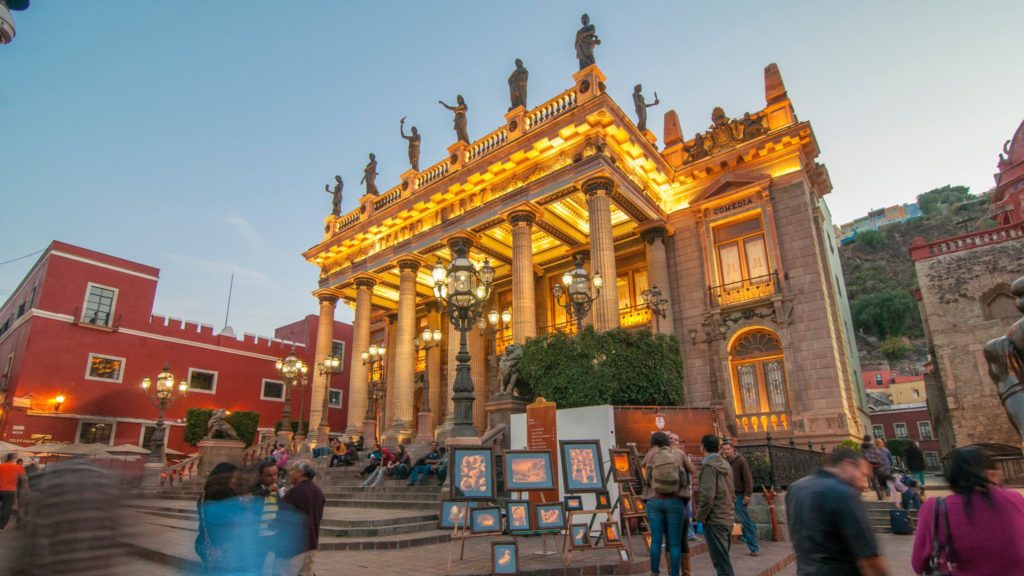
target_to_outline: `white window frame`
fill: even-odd
[[[81,309],[80,317],[75,321],[85,324],[95,326],[112,327],[116,313],[119,294],[119,289],[114,287],[97,284],[90,281],[87,285]],[[94,324],[86,322],[85,318],[90,292],[93,287],[114,291],[114,296],[111,306],[110,315],[106,324]]]
[[[910,438],[909,433],[909,429],[905,422],[897,422],[893,424],[894,434],[894,438]],[[899,431],[902,425],[904,433],[901,435]]]
[[[126,358],[102,353],[89,353],[87,361],[87,365],[85,375],[85,379],[95,381],[113,383],[122,383],[123,381],[127,363]],[[117,360],[121,362],[121,367],[118,379],[112,379],[94,376],[91,375],[91,370],[92,360],[97,357],[110,360]]]
[[[343,406],[343,390],[335,388],[328,388],[328,407],[332,409],[341,409]],[[339,403],[335,404],[330,401],[330,392],[338,392],[338,402]]]
[[[140,431],[139,440],[137,444],[140,448],[146,448],[143,444],[146,428],[151,427],[156,428],[155,424],[146,424],[144,423],[140,425]],[[166,423],[164,427],[165,431],[163,442],[164,448],[166,448],[168,443],[169,435],[169,428]]]
[[[340,362],[337,371],[333,373],[340,373],[344,372],[345,368],[345,359],[347,351],[346,341],[334,340],[332,338],[332,354],[333,350],[334,344],[341,344],[341,353],[339,358]]]
[[[188,392],[190,393],[194,392],[208,394],[214,394],[216,393],[219,376],[219,371],[200,368],[189,368],[186,382],[190,383],[189,384]],[[205,390],[196,388],[192,388],[191,383],[193,372],[201,372],[211,374],[213,374],[213,385],[211,390]]]
[[[930,421],[926,420],[924,421],[918,421],[917,426],[920,440],[934,440],[934,431]],[[922,430],[922,424],[927,425],[929,433],[927,437],[924,434]]]
[[[113,419],[101,418],[81,418],[78,421],[74,438],[76,443],[79,441],[82,429],[85,423],[111,424],[111,433],[107,445],[113,446],[116,436],[117,421]]]
[[[920,390],[916,388],[912,388],[914,389],[911,389],[911,394],[913,398],[920,398],[921,396]]]
[[[260,399],[265,400],[279,402],[284,402],[287,392],[286,387],[283,381],[270,378],[264,378],[261,380],[260,395]],[[282,385],[282,396],[279,398],[267,396],[264,394],[265,390],[265,385],[267,382],[278,383]]]
[[[942,465],[938,455],[938,451],[924,451],[923,454],[925,459],[926,467],[933,467],[931,468],[937,467],[941,468]],[[936,464],[934,467],[930,464],[928,456],[932,455]]]
[[[879,437],[884,440],[886,437],[885,432],[884,425],[880,424],[872,424],[872,435],[877,438]]]

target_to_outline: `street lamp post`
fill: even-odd
[[[713,343],[719,340],[724,340],[728,331],[728,327],[720,323],[713,322],[709,319],[705,319],[701,326],[704,336],[702,340],[698,340],[698,331],[695,329],[690,329],[689,334],[691,341],[691,345],[695,345],[699,342],[707,344],[709,367],[710,365],[709,382],[714,400],[721,400],[725,399],[718,389],[718,382],[716,366],[717,359],[713,353]]]
[[[564,273],[562,277],[562,283],[554,286],[552,290],[555,299],[555,303],[565,309],[569,319],[575,319],[578,334],[582,329],[582,323],[593,303],[599,296],[603,281],[599,272],[595,271],[592,278],[583,267],[584,255],[578,252],[574,257],[575,268]],[[592,283],[595,293],[591,295],[590,287]]]
[[[660,332],[659,322],[659,318],[666,318],[669,303],[667,299],[663,298],[663,293],[656,285],[652,285],[651,287],[642,291],[641,295],[646,305],[654,317],[655,327],[655,333]]]
[[[188,383],[184,381],[176,383],[174,375],[170,371],[169,364],[165,363],[163,370],[156,378],[155,382],[148,377],[143,379],[141,385],[147,396],[159,410],[154,432],[150,441],[151,448],[147,461],[148,465],[165,466],[165,454],[164,450],[165,434],[164,412],[169,405],[186,394],[188,389]]]
[[[324,378],[324,392],[321,419],[318,428],[317,447],[328,447],[328,434],[330,427],[328,411],[329,408],[330,384],[331,375],[338,372],[343,359],[333,355],[329,355],[321,360],[317,365],[318,371]]]
[[[421,407],[418,415],[416,443],[430,443],[433,439],[433,420],[430,403],[429,360],[430,350],[439,346],[442,335],[441,330],[427,327],[415,341],[416,346],[424,351],[425,357],[421,398]]]
[[[285,401],[282,413],[281,426],[278,435],[280,440],[290,446],[293,435],[291,429],[291,418],[292,399],[291,388],[304,385],[305,376],[308,371],[308,366],[301,360],[296,357],[294,347],[286,358],[277,360],[275,365],[283,380],[285,387]],[[301,412],[300,414],[300,427],[301,425]],[[301,426],[299,430],[301,436]]]
[[[499,314],[496,308],[492,308],[485,317],[481,316],[477,323],[478,328],[483,336],[488,337],[487,348],[490,359],[488,374],[489,375],[491,394],[494,395],[498,394],[498,361],[497,342],[498,334],[509,328],[512,320],[512,314],[510,309],[505,309]]]
[[[385,394],[383,383],[384,377],[384,359],[386,350],[384,346],[380,346],[376,344],[371,344],[368,350],[361,353],[361,360],[363,365],[367,366],[368,383],[367,381],[368,395],[367,411],[365,421],[374,421],[374,442],[380,437],[380,430],[381,426],[379,413]],[[364,446],[368,445],[369,439],[364,428]]]
[[[459,350],[456,356],[456,375],[452,386],[455,417],[451,432],[451,437],[476,437],[477,433],[473,423],[474,386],[469,363],[471,356],[468,350],[467,333],[477,321],[489,296],[494,276],[494,269],[487,259],[478,270],[468,257],[471,240],[457,236],[449,241],[449,248],[452,254],[452,260],[447,270],[439,259],[433,270],[434,293],[453,326],[460,333]]]

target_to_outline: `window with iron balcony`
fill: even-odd
[[[723,223],[714,225],[711,230],[713,269],[717,284],[709,288],[709,298],[712,307],[725,307],[769,298],[778,291],[778,276],[770,268],[761,211],[754,211]]]

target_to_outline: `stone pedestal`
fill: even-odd
[[[370,449],[375,442],[379,440],[376,436],[377,421],[373,419],[368,419],[363,421],[362,433],[363,435],[363,444],[365,449]]]
[[[148,494],[156,494],[159,490],[161,486],[160,481],[160,477],[165,466],[159,462],[154,463],[148,462],[144,464],[142,483],[142,490]]]
[[[434,440],[433,427],[433,413],[420,411],[417,415],[417,433],[413,443],[417,445],[424,444],[428,445]]]
[[[294,433],[287,429],[283,428],[277,433],[277,439],[275,445],[283,445],[290,450],[292,450],[292,445]]]
[[[204,475],[208,474],[213,467],[222,462],[228,462],[240,467],[243,465],[243,452],[246,446],[244,442],[240,441],[223,439],[205,439],[198,443],[199,451],[202,457],[200,470],[200,474]]]
[[[504,444],[503,448],[510,449],[511,425],[511,415],[525,412],[527,403],[524,399],[507,394],[495,394],[486,405],[488,429],[492,429],[499,425],[504,425],[506,432],[504,436]]]

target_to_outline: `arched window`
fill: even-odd
[[[738,418],[746,429],[764,429],[770,424],[775,428],[781,427],[788,428],[788,416],[784,413],[789,410],[789,406],[783,352],[780,341],[776,335],[768,330],[758,329],[743,334],[733,345],[730,351],[730,364],[732,376],[736,415],[758,415],[759,418]]]

